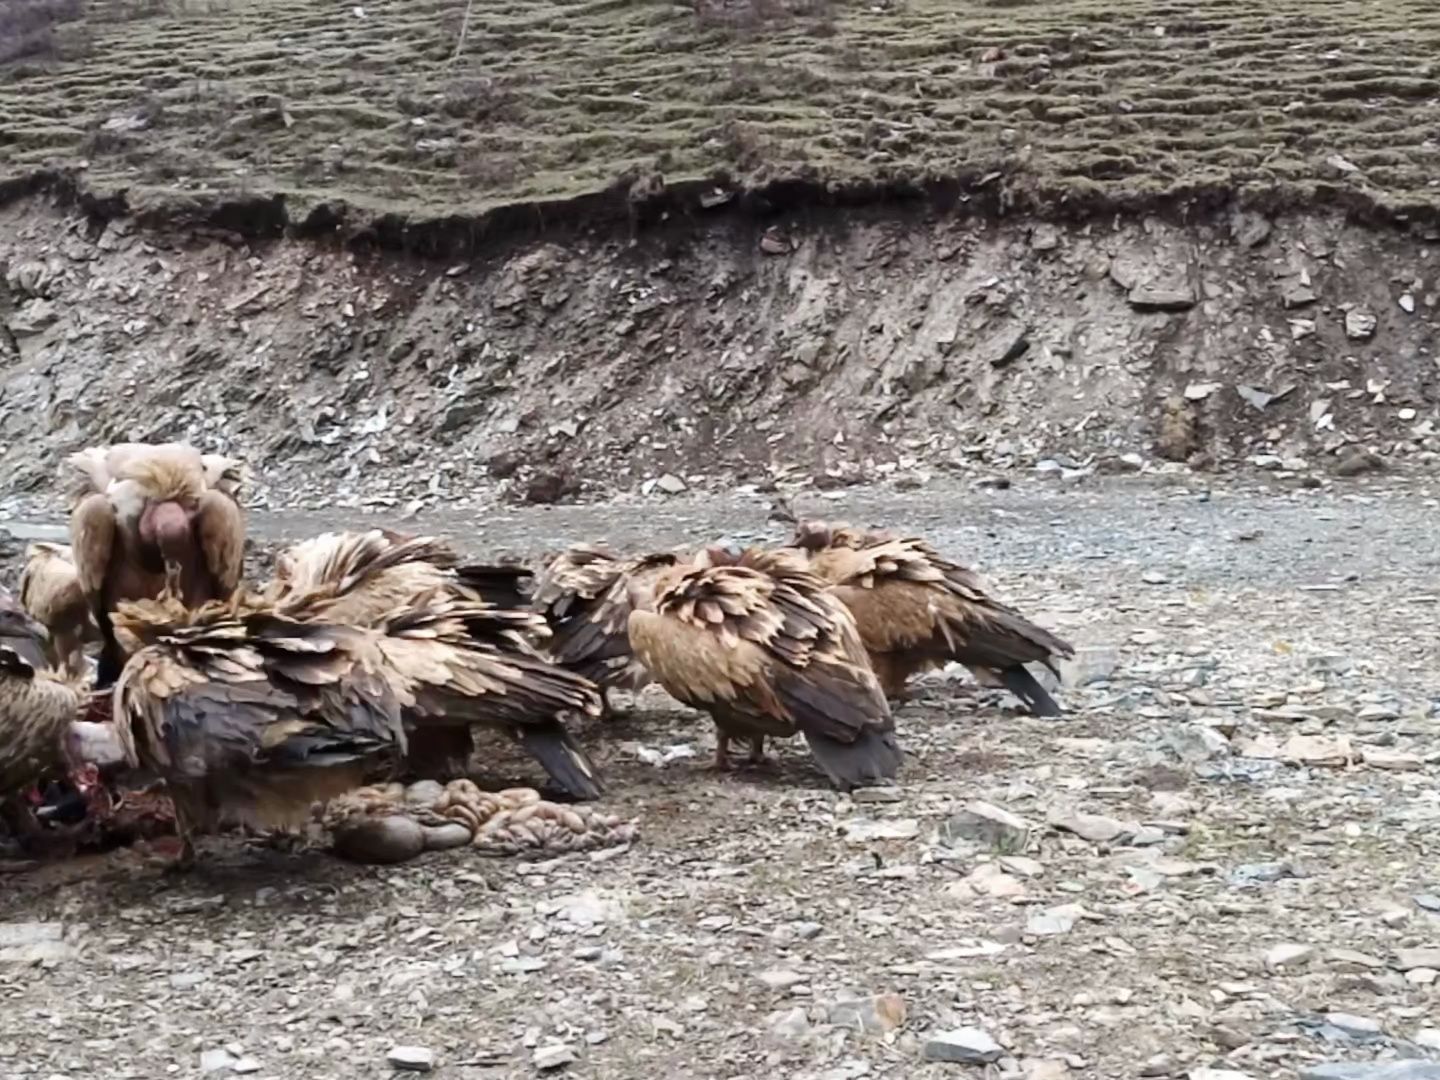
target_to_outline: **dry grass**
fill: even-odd
[[[455,53],[465,0],[369,0],[358,5],[284,0],[91,0],[89,57],[0,68],[0,142],[15,169],[89,160],[92,183],[162,191],[279,190],[303,202],[336,195],[372,207],[457,211],[598,189],[629,170],[658,170],[671,180],[729,170],[754,177],[805,172],[832,179],[941,175],[994,168],[1018,172],[1078,192],[1155,190],[1196,183],[1272,184],[1329,179],[1368,186],[1406,201],[1435,201],[1440,113],[1440,8],[1366,0],[1217,0],[1202,7],[1170,0],[953,3],[949,0],[540,0],[476,0],[463,51]],[[22,0],[24,13],[77,0]]]
[[[41,59],[55,56],[57,52],[56,27],[80,19],[84,13],[82,0],[9,0],[0,10],[0,64],[23,59]]]

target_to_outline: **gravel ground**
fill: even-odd
[[[1095,487],[978,492],[935,486],[907,495],[861,491],[799,509],[922,529],[949,552],[977,561],[1007,594],[1080,647],[1061,697],[1072,713],[1063,722],[1032,720],[948,673],[929,677],[897,716],[909,757],[897,802],[871,803],[829,792],[799,746],[778,746],[779,767],[720,776],[707,769],[713,730],[652,690],[632,715],[588,736],[612,784],[607,806],[641,820],[633,849],[531,864],[443,852],[397,868],[353,868],[319,852],[288,854],[212,840],[196,872],[167,879],[125,854],[6,879],[0,894],[0,1071],[6,1078],[216,1076],[347,1078],[390,1075],[395,1046],[428,1050],[438,1076],[521,1077],[549,1067],[579,1078],[976,1076],[982,1061],[992,1077],[1331,1077],[1317,1063],[1440,1055],[1440,878],[1432,839],[1440,819],[1440,682],[1435,679],[1435,483],[1392,477],[1386,485],[1310,491],[1163,486],[1132,480]],[[609,535],[620,545],[770,534],[762,500],[741,498],[547,509],[406,523],[449,532],[474,551],[540,551],[566,541]],[[1022,819],[985,827],[962,811],[978,799]],[[295,535],[319,526],[315,518],[257,521],[260,534]],[[534,780],[527,762],[500,754],[496,780]],[[670,747],[691,747],[662,767],[644,763]]]

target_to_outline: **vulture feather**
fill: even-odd
[[[409,763],[419,773],[462,772],[474,747],[468,725],[478,723],[501,729],[519,741],[566,791],[578,798],[595,798],[602,790],[594,768],[562,724],[567,712],[598,716],[601,706],[598,691],[588,680],[562,669],[541,655],[532,642],[550,634],[541,616],[527,609],[485,602],[505,586],[488,593],[483,582],[519,581],[512,568],[460,566],[448,546],[433,537],[407,537],[376,530],[365,533],[331,533],[288,549],[278,560],[277,577],[265,596],[278,610],[297,618],[342,622],[361,627],[377,627],[408,606],[438,595],[454,603],[453,618],[463,631],[467,656],[486,659],[492,668],[476,699],[463,707],[453,701],[445,712],[448,722],[418,724],[412,734]]]
[[[49,636],[48,663],[78,676],[88,671],[83,648],[87,639],[94,636],[94,627],[87,598],[68,546],[42,542],[31,544],[26,553],[27,561],[19,581],[20,601],[26,611],[47,629]]]
[[[816,760],[835,785],[843,790],[895,779],[902,757],[888,705],[869,665],[852,617],[797,556],[752,550],[732,559],[711,548],[692,566],[674,566],[657,584],[653,611],[635,610],[629,615],[628,632],[632,650],[658,683],[681,702],[710,713],[718,728],[717,767],[728,767],[728,743],[733,737],[750,740],[753,759],[763,753],[763,737],[803,734]]]
[[[976,573],[943,557],[922,539],[807,522],[800,524],[793,544],[808,555],[811,569],[832,586],[833,593],[853,613],[872,664],[888,694],[899,695],[911,674],[956,660],[968,667],[982,685],[1007,687],[1037,716],[1060,716],[1060,708],[1024,665],[1038,661],[1057,673],[1057,659],[1073,656],[1073,646],[989,594]]]
[[[628,631],[630,615],[635,611],[654,611],[654,587],[662,576],[685,561],[674,553],[656,553],[626,560],[597,545],[574,545],[551,561],[536,581],[532,602],[553,632],[545,649],[559,665],[596,683],[603,691],[618,689],[635,692],[650,684],[650,674],[632,652]]]

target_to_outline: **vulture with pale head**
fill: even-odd
[[[167,589],[190,607],[228,598],[237,590],[242,574],[245,524],[240,502],[246,469],[236,461],[216,455],[203,455],[190,445],[170,444],[120,444],[107,449],[91,448],[72,455],[67,461],[79,483],[69,525],[75,564],[102,641],[97,686],[108,687],[118,676],[124,659],[111,624],[111,614],[120,601],[156,599]]]
[[[89,603],[73,560],[73,554],[69,546],[37,541],[26,550],[27,561],[19,582],[20,601],[27,613],[45,627],[49,634],[48,659],[50,665],[77,676],[88,671],[84,650],[85,642],[95,634]]]

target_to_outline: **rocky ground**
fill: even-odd
[[[1154,483],[1142,478],[992,492],[938,482],[920,493],[858,489],[798,507],[926,530],[947,550],[978,562],[1013,599],[1080,647],[1061,696],[1072,714],[1060,723],[1029,719],[948,674],[929,677],[897,716],[909,755],[899,794],[880,801],[828,791],[798,746],[781,746],[776,770],[710,773],[711,729],[652,692],[632,717],[588,736],[611,781],[605,806],[641,822],[632,848],[530,864],[449,851],[394,869],[357,869],[317,852],[289,855],[216,841],[192,876],[167,879],[122,858],[6,880],[0,894],[0,1071],[10,1078],[209,1076],[348,1078],[432,1065],[438,1076],[825,1078],[939,1076],[1421,1079],[1440,1075],[1440,886],[1434,837],[1440,821],[1440,695],[1433,530],[1440,484],[1395,476],[1340,489]],[[779,535],[760,498],[683,496],[626,507],[557,507],[417,519],[478,551],[531,551],[598,535],[637,545]],[[303,515],[257,523],[268,537],[310,532],[318,521]],[[490,765],[497,781],[534,780],[525,761],[501,755]]]

